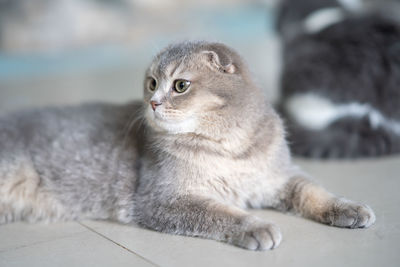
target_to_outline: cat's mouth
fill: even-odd
[[[180,116],[174,116],[172,115],[168,116],[168,114],[158,111],[153,112],[153,110],[149,110],[147,114],[146,118],[152,128],[159,131],[165,131],[169,133],[175,133],[173,134],[184,133],[191,133],[195,132],[197,124],[197,119],[193,116],[184,117]]]

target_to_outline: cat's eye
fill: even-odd
[[[174,90],[179,93],[182,93],[186,91],[189,87],[191,83],[190,81],[184,80],[183,79],[179,79],[174,82]]]
[[[157,87],[157,81],[153,78],[149,78],[148,85],[149,90],[151,91],[155,91]]]

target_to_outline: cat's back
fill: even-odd
[[[77,106],[55,107],[38,108],[19,111],[4,115],[0,117],[0,144],[10,143],[14,141],[18,142],[23,142],[27,147],[34,146],[36,141],[42,140],[47,142],[47,144],[63,139],[66,141],[71,140],[70,145],[81,140],[85,139],[94,143],[99,142],[103,139],[116,138],[119,133],[124,131],[124,127],[134,120],[135,116],[140,112],[141,102],[131,102],[124,105],[119,105],[100,103],[90,103]]]
[[[137,131],[134,121],[140,110],[141,102],[134,102],[123,105],[117,105],[100,103],[86,104],[78,106],[62,107],[53,107],[21,111],[0,117],[0,161],[23,158],[31,158],[38,171],[50,177],[67,173],[72,173],[76,169],[84,169],[98,171],[109,167],[112,161],[125,155],[132,159],[137,156]]]

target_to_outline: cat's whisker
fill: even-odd
[[[127,142],[128,138],[133,126],[139,121],[139,122],[144,119],[142,114],[139,113],[143,113],[143,107],[142,107],[140,108],[130,115],[127,121],[124,125],[123,129],[121,133],[122,137],[122,145],[124,148],[127,144]],[[118,140],[114,140],[113,145],[112,145],[108,154],[109,155],[113,156],[111,161],[110,162],[109,171],[112,175],[117,176],[118,174],[117,170],[119,169],[119,159],[121,151],[118,152],[115,156],[112,150],[113,150],[113,148],[117,146],[116,142],[121,142],[121,141],[117,139]],[[138,124],[138,128],[139,128],[141,124],[142,123]]]
[[[130,117],[130,121],[127,122],[127,127],[124,135],[123,142],[124,146],[126,142],[133,127],[136,123],[137,122],[142,120],[143,118],[144,120],[143,111],[144,113],[144,108],[140,108]],[[140,114],[141,113],[143,114]]]
[[[202,121],[204,121],[212,124],[216,124],[218,123],[214,120],[211,120],[203,116],[200,115],[196,117],[201,120]]]

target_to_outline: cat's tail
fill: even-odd
[[[368,117],[358,118],[346,117],[338,120],[322,130],[311,130],[299,125],[295,123],[288,123],[288,129],[289,135],[288,137],[290,146],[293,154],[304,157],[315,158],[350,158],[373,157],[400,153],[400,135],[392,130],[372,125]]]

